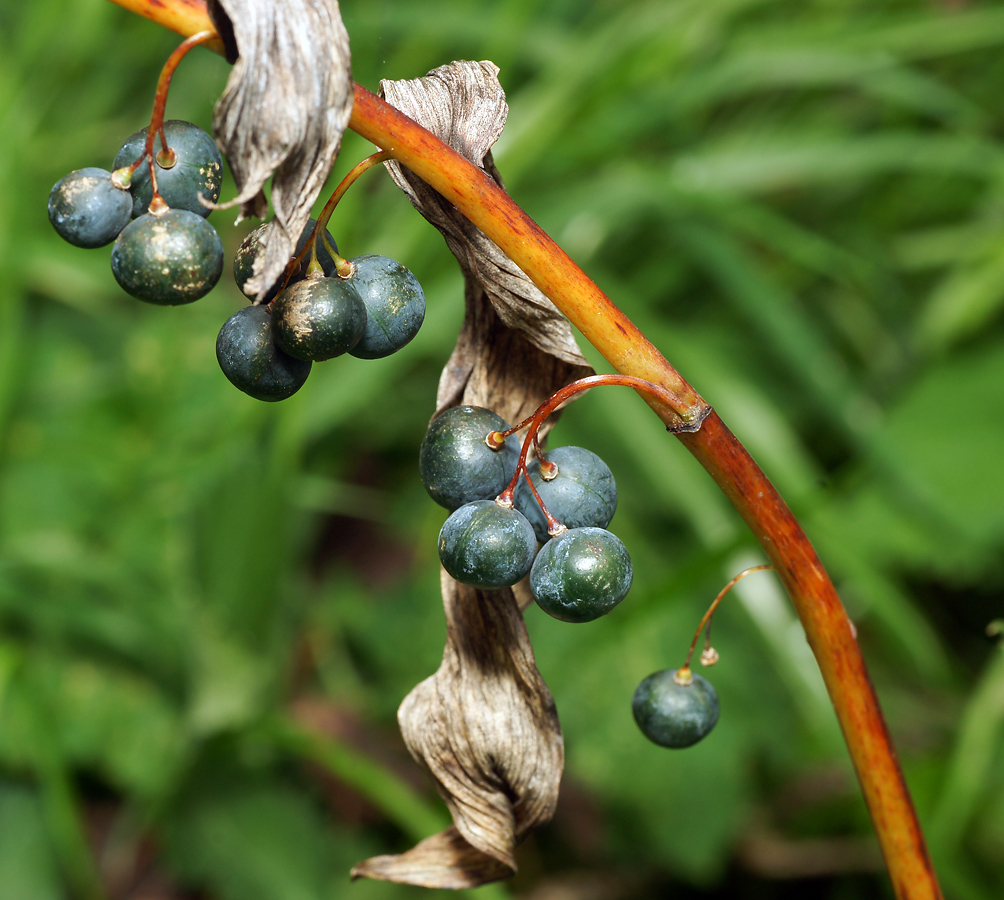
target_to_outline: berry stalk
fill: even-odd
[[[678,670],[674,678],[677,684],[683,685],[692,683],[690,664],[699,639],[702,632],[707,626],[705,649],[701,656],[702,665],[713,665],[718,659],[718,655],[711,646],[710,641],[711,620],[720,603],[731,589],[741,580],[748,575],[754,572],[773,569],[772,565],[757,565],[744,570],[732,578],[718,594],[702,618],[696,631],[683,666]]]
[[[316,255],[316,240],[320,239],[336,264],[338,276],[349,277],[352,273],[352,265],[338,254],[328,241],[325,232],[331,216],[343,196],[360,176],[374,166],[392,158],[392,154],[386,151],[379,151],[362,160],[350,170],[335,189],[319,215],[315,226],[302,250],[294,256],[287,267],[282,289],[286,287],[291,277],[302,261],[309,255],[311,261],[308,271],[320,271]]]
[[[555,519],[545,505],[527,472],[526,461],[531,444],[539,456],[538,433],[545,420],[563,404],[580,392],[603,385],[616,385],[632,387],[642,395],[646,394],[665,405],[670,412],[686,412],[686,402],[676,393],[662,386],[633,376],[620,374],[602,374],[582,378],[572,382],[552,394],[531,416],[505,431],[488,433],[484,442],[494,450],[500,450],[509,436],[527,427],[528,431],[523,441],[514,476],[505,490],[497,498],[498,504],[511,509],[514,503],[514,494],[521,474],[525,476],[527,483],[547,522],[549,535],[555,536],[566,530],[564,525]],[[545,461],[541,456],[541,470],[546,481],[554,478],[557,473],[556,467],[549,463],[550,475],[546,474]]]
[[[134,173],[144,160],[148,161],[152,192],[152,197],[149,211],[155,215],[162,215],[170,209],[159,193],[154,161],[167,170],[177,164],[177,154],[168,145],[164,127],[164,117],[167,99],[173,74],[182,60],[192,48],[209,42],[217,38],[215,30],[211,28],[196,33],[184,40],[172,53],[164,65],[158,79],[151,119],[143,151],[139,158],[129,166],[112,173],[112,182],[117,187],[128,190]],[[161,149],[155,156],[153,149],[158,132],[161,139]]]
[[[721,419],[620,310],[490,177],[403,114],[357,84],[350,127],[394,157],[450,200],[514,261],[618,371],[661,385],[682,401],[680,413],[653,399],[650,405],[709,472],[757,537],[789,592],[823,676],[869,808],[898,900],[940,900],[942,895],[911,800],[851,622],[827,574],[803,530],[773,486]],[[203,0],[112,0],[182,34],[193,34],[210,27]]]

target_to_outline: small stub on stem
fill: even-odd
[[[493,431],[488,434],[485,439],[485,443],[491,450],[496,451],[501,450],[505,443],[505,437],[500,431]]]
[[[123,190],[129,190],[131,186],[134,169],[130,166],[125,166],[114,171],[111,175],[111,183],[117,188]]]
[[[539,459],[540,473],[543,480],[548,481],[552,481],[558,476],[559,472],[558,466],[552,462],[551,462],[541,457]]]
[[[154,217],[161,217],[171,210],[168,205],[158,193],[152,199],[147,212]]]
[[[689,666],[683,666],[674,673],[673,680],[677,685],[684,686],[690,686],[693,682],[693,673]]]
[[[156,161],[159,166],[165,169],[172,169],[177,163],[178,158],[176,151],[169,147],[159,151],[156,155]]]

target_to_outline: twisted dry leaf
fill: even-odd
[[[374,857],[353,868],[352,875],[443,888],[468,888],[510,876],[515,872],[514,846],[533,828],[548,821],[554,813],[563,761],[563,744],[553,700],[537,670],[523,619],[510,590],[482,591],[455,583],[445,572],[441,574],[448,636],[441,668],[412,691],[399,708],[399,724],[412,755],[429,770],[453,816],[454,826],[425,840],[403,855]]]
[[[228,160],[238,188],[238,196],[221,207],[241,204],[242,214],[263,217],[268,208],[262,189],[266,179],[273,176],[271,198],[276,215],[262,237],[263,252],[245,289],[261,298],[280,276],[334,162],[351,113],[353,93],[348,36],[341,19],[338,0],[211,0],[208,9],[235,65],[214,115],[214,135]]]
[[[520,609],[529,598],[525,584],[511,590],[481,591],[456,583],[444,572],[441,577],[448,636],[441,669],[411,692],[399,710],[400,729],[413,756],[430,772],[454,819],[454,826],[425,840],[405,854],[368,859],[353,870],[353,875],[442,888],[468,888],[510,876],[515,872],[514,848],[530,830],[552,818],[563,764],[563,744],[553,700],[537,670]],[[466,316],[456,347],[441,376],[436,413],[458,403],[488,407],[512,423],[526,417],[557,388],[592,371],[578,350],[568,322],[506,256],[434,190],[396,164],[388,163],[392,176],[419,211],[441,231],[465,272]],[[501,182],[488,151],[502,130],[507,109],[494,64],[463,62],[443,67],[416,81],[382,84],[388,99]]]
[[[482,286],[504,325],[520,332],[540,351],[579,368],[587,365],[576,343],[567,319],[504,253],[438,192],[394,161],[385,164],[396,184],[405,192],[418,211],[441,231],[467,277]],[[460,61],[435,69],[422,79],[381,82],[381,93],[389,103],[406,113],[475,164],[484,168],[502,187],[502,180],[488,152],[501,133],[509,110],[497,75],[499,70],[492,62]]]

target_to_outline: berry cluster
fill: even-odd
[[[219,198],[223,162],[216,144],[205,131],[185,121],[164,121],[155,135],[143,130],[128,138],[115,157],[112,171],[96,168],[79,169],[62,178],[52,189],[48,203],[49,218],[59,235],[72,244],[91,249],[115,242],[111,256],[112,271],[121,288],[136,298],[157,305],[177,305],[192,302],[207,294],[217,283],[223,267],[224,250],[216,230],[206,220],[212,209],[202,201],[213,203]]]
[[[452,511],[439,534],[439,556],[447,572],[459,581],[485,590],[513,585],[529,574],[531,590],[539,606],[554,617],[571,622],[587,622],[607,613],[627,595],[632,579],[631,560],[622,542],[606,529],[617,506],[616,485],[608,467],[594,453],[579,447],[563,447],[546,457],[538,450],[536,460],[527,465],[520,445],[505,422],[490,410],[460,405],[446,411],[432,422],[420,449],[420,471],[427,490],[436,502]],[[517,472],[525,473],[526,481],[519,482]]]
[[[380,255],[364,255],[349,259],[342,258],[325,226],[338,201],[359,174],[388,157],[378,152],[357,165],[336,189],[317,221],[310,219],[299,238],[282,280],[263,296],[263,304],[238,310],[223,326],[216,341],[217,359],[225,375],[236,387],[258,400],[273,401],[288,398],[304,384],[313,362],[327,360],[347,353],[362,359],[383,358],[399,350],[415,337],[425,318],[425,297],[420,284],[411,272],[397,261]],[[250,233],[242,243],[234,258],[234,278],[243,292],[248,293],[247,286],[263,248],[264,224]]]
[[[206,32],[185,40],[167,61],[159,78],[150,126],[128,138],[116,155],[112,171],[88,167],[68,174],[53,187],[48,202],[49,218],[58,233],[73,245],[93,249],[115,241],[110,258],[113,274],[124,291],[141,300],[158,305],[180,305],[200,299],[215,286],[223,269],[224,251],[218,234],[206,220],[219,197],[223,159],[213,139],[202,129],[181,120],[163,121],[167,95],[173,73],[186,53],[215,34]],[[370,254],[343,260],[325,226],[339,199],[360,174],[390,156],[379,152],[356,166],[338,187],[317,221],[311,219],[303,230],[282,279],[264,297],[230,317],[217,335],[217,359],[226,377],[242,391],[260,400],[273,401],[288,398],[304,384],[313,362],[347,354],[366,359],[382,358],[400,349],[416,335],[425,317],[423,289],[409,270],[390,258]],[[234,258],[234,277],[244,293],[263,248],[264,224],[247,235]]]
[[[469,406],[452,407],[433,420],[421,444],[419,464],[422,480],[431,498],[451,512],[438,535],[439,553],[444,569],[457,581],[485,590],[514,585],[529,574],[529,587],[537,605],[551,616],[567,622],[588,622],[607,614],[624,599],[632,583],[632,563],[624,544],[607,528],[617,507],[617,487],[610,469],[595,453],[580,447],[562,447],[544,455],[537,442],[537,431],[550,413],[580,390],[603,384],[626,384],[665,400],[660,387],[629,376],[604,375],[581,379],[556,392],[530,417],[512,428],[491,410]],[[707,630],[702,665],[713,665],[719,657],[710,644],[710,617],[730,588],[749,572],[770,567],[759,566],[741,573],[719,594],[701,622],[683,667],[654,673],[639,684],[631,707],[640,730],[657,745],[685,748],[705,737],[718,721],[718,695],[708,681],[692,673],[689,664],[701,632]],[[528,432],[521,443],[514,435],[525,427]],[[536,459],[526,462],[531,445]]]

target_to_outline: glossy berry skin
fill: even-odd
[[[656,744],[671,748],[684,748],[695,744],[708,734],[717,722],[719,714],[719,698],[714,688],[704,677],[694,674],[692,684],[679,686],[674,680],[675,670],[666,669],[650,675],[639,684],[633,695],[632,709],[635,720],[644,735]]]
[[[53,186],[48,202],[48,215],[53,226],[63,239],[76,246],[90,249],[103,246],[113,241],[130,221],[132,208],[132,199],[129,192],[115,187],[110,180],[111,172],[98,168],[90,167],[71,172]]]
[[[558,475],[550,481],[542,479],[539,459],[527,464],[527,473],[551,514],[569,529],[591,526],[606,528],[612,519],[617,505],[617,487],[611,471],[600,457],[585,448],[566,445],[547,452],[547,459],[558,467]],[[541,543],[545,543],[550,539],[547,522],[526,481],[522,478],[515,493],[515,505],[530,521]]]
[[[237,388],[255,399],[266,401],[278,401],[288,398],[304,384],[310,372],[312,363],[290,357],[275,345],[271,332],[271,314],[264,306],[247,306],[229,318],[219,333],[216,344],[217,359],[224,374]]]
[[[494,589],[512,585],[521,580],[531,568],[537,548],[537,543],[529,522],[516,509],[505,509],[492,500],[480,500],[462,506],[451,514],[441,529],[438,542],[440,559],[447,572],[457,581],[482,589]]]
[[[290,355],[299,359],[320,361],[336,357],[350,351],[360,340],[366,325],[366,309],[356,290],[346,279],[316,275],[290,286],[275,299],[272,311],[273,334],[277,344]]]
[[[501,450],[492,450],[485,442],[486,435],[494,431],[504,431],[509,427],[500,416],[482,407],[456,406],[444,411],[431,423],[421,446],[419,464],[421,478],[432,500],[451,511],[473,501],[493,499],[505,489],[514,475],[520,452],[520,444],[516,436],[510,436]]]
[[[366,329],[360,342],[349,353],[355,357],[367,359],[384,358],[402,348],[416,336],[424,320],[426,306],[424,293],[418,281],[410,271],[395,260],[380,255],[363,255],[350,260],[354,270],[350,279],[362,297],[368,313]]]
[[[170,120],[163,123],[168,147],[177,154],[176,163],[170,168],[165,168],[156,161],[156,154],[163,150],[159,132],[153,144],[154,163],[159,193],[171,209],[185,209],[206,218],[212,212],[197,199],[200,193],[211,202],[218,200],[222,178],[222,156],[211,136],[193,124],[180,120]],[[130,188],[133,198],[133,218],[138,217],[146,213],[152,198],[148,160],[144,161],[133,174]],[[132,165],[142,154],[147,136],[147,129],[132,134],[122,146],[115,157],[113,167],[117,169]]]
[[[553,538],[541,548],[530,572],[530,587],[537,604],[550,615],[563,621],[577,623],[591,621],[609,612],[626,596],[632,583],[633,571],[629,554],[621,541],[609,531],[594,527],[584,527],[569,530]]]
[[[254,297],[245,291],[245,284],[252,277],[254,262],[261,250],[261,236],[269,223],[264,223],[253,230],[245,237],[235,254],[233,267],[234,277],[238,286],[246,296]],[[320,239],[316,245],[318,261],[325,275],[335,275],[336,264]],[[298,255],[303,249],[316,223],[316,219],[310,218],[303,230],[293,251],[293,256]],[[302,260],[291,278],[289,284],[303,280],[306,276],[310,258]],[[283,279],[281,279],[267,292],[262,303],[270,302],[280,291]],[[329,232],[324,231],[333,249],[337,252],[337,246]]]
[[[180,305],[199,299],[214,287],[220,276],[223,264],[223,247],[217,232],[204,218],[186,210],[170,210],[158,218],[148,214],[134,220],[125,228],[116,241],[111,254],[112,271],[120,286],[128,293],[141,300],[158,305]]]

